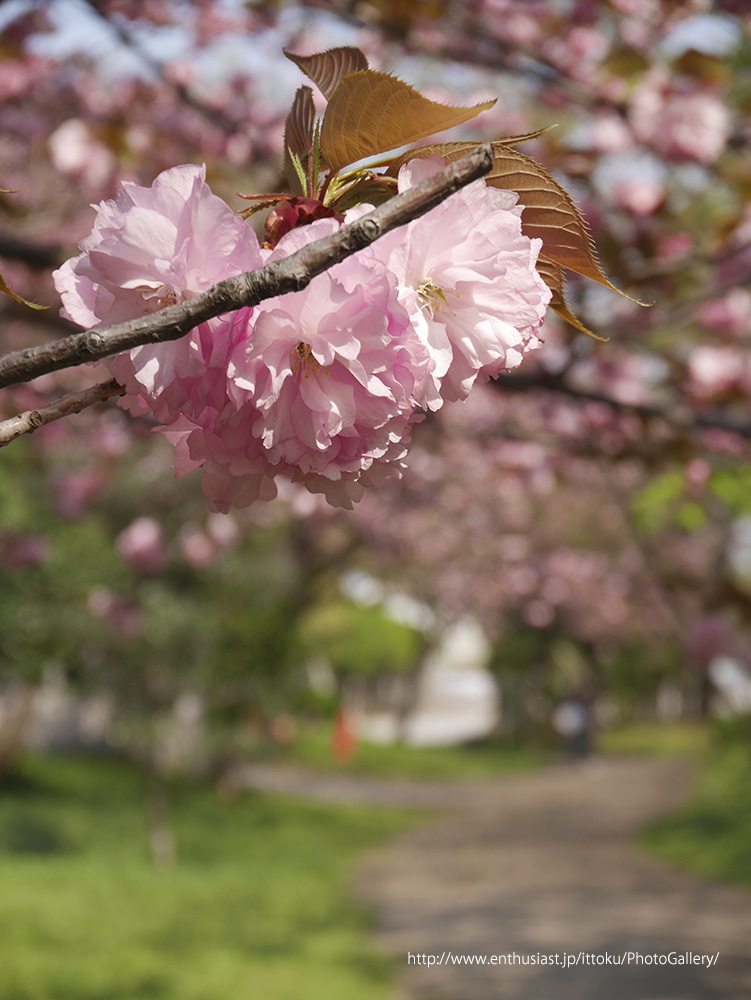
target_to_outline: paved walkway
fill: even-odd
[[[377,912],[380,942],[404,964],[400,1000],[651,1000],[751,1000],[751,892],[670,869],[646,855],[635,844],[635,835],[649,820],[676,807],[688,795],[691,772],[685,761],[605,760],[555,766],[535,774],[461,785],[327,777],[319,781],[290,770],[265,777],[266,786],[332,801],[367,801],[444,807],[442,815],[401,836],[368,858],[358,876],[357,891]],[[520,956],[582,953],[600,956],[637,952],[648,955],[721,954],[712,969],[695,965],[582,965],[567,969],[552,965],[490,965],[490,956],[515,953]],[[487,965],[450,965],[443,954],[487,956]],[[408,964],[407,954],[444,956],[444,965]],[[264,777],[257,772],[251,784],[264,785]]]

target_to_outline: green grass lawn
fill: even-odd
[[[666,861],[715,878],[751,885],[751,740],[739,730],[721,734],[705,758],[693,796],[684,808],[654,823],[644,832],[643,841],[650,850]]]
[[[708,725],[697,723],[641,723],[603,731],[597,735],[597,748],[601,753],[617,755],[623,754],[658,757],[683,756],[699,756],[706,753],[711,743],[711,731]]]
[[[327,723],[303,728],[292,745],[281,751],[281,756],[289,762],[316,769],[356,775],[388,778],[457,780],[491,778],[535,769],[550,759],[550,753],[542,748],[510,746],[488,740],[459,746],[433,747],[416,747],[399,744],[384,745],[360,742],[353,756],[345,761],[333,760],[331,750],[331,727]]]
[[[137,769],[115,760],[34,757],[24,761],[22,780],[0,786],[0,1000],[230,1000],[255,997],[270,1000],[384,1000],[394,983],[391,963],[366,940],[371,917],[349,898],[345,882],[359,854],[414,821],[414,815],[395,810],[323,806],[247,793],[230,802],[222,801],[211,788],[183,782],[168,787],[169,816],[177,847],[177,863],[162,869],[154,867],[148,848],[145,777]]]

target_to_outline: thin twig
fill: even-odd
[[[185,302],[136,319],[75,334],[52,343],[17,351],[0,358],[0,388],[32,379],[42,374],[100,359],[145,344],[160,343],[180,338],[202,322],[225,313],[257,304],[267,298],[305,288],[314,277],[371,243],[386,233],[424,214],[460,188],[488,173],[492,166],[492,145],[486,143],[409,190],[395,196],[357,221],[344,226],[334,234],[312,243],[286,258],[225,280]]]
[[[132,33],[112,18],[97,0],[83,0],[89,8],[112,32],[120,43],[133,52],[156,77],[175,92],[180,101],[227,134],[233,135],[243,130],[244,123],[227,115],[219,108],[205,104],[199,99],[183,84],[171,79],[166,72],[165,66],[147,52]]]
[[[694,431],[720,430],[751,439],[751,421],[740,420],[719,412],[704,412],[696,410],[690,402],[678,402],[664,406],[648,403],[630,403],[602,393],[577,388],[559,376],[543,372],[528,374],[502,374],[493,382],[501,392],[523,393],[537,389],[569,397],[584,403],[591,402],[603,404],[614,410],[645,418],[656,418],[675,428]]]
[[[0,236],[0,257],[18,260],[34,268],[52,268],[59,267],[65,259],[61,245],[54,244],[34,244],[2,232]]]
[[[5,446],[13,440],[72,413],[76,413],[94,404],[125,393],[125,388],[117,383],[113,378],[86,389],[64,395],[53,402],[37,409],[27,411],[0,422],[0,447]]]

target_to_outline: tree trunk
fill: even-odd
[[[149,843],[153,861],[156,867],[163,868],[171,866],[175,860],[175,842],[173,833],[168,822],[168,813],[164,782],[156,767],[152,767],[149,772],[147,798],[147,817],[149,829]]]
[[[33,706],[37,691],[36,686],[24,684],[7,693],[5,697],[5,704],[10,707],[4,713],[3,725],[0,729],[0,778],[9,774],[15,769],[19,755],[24,746],[28,728],[32,714]]]

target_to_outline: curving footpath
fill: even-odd
[[[692,1000],[751,1000],[751,892],[674,870],[647,856],[636,844],[636,834],[648,821],[677,807],[688,795],[692,771],[686,761],[596,759],[579,764],[561,764],[538,773],[482,782],[449,783],[392,781],[312,774],[292,768],[257,766],[244,769],[242,784],[327,801],[420,806],[442,810],[439,816],[399,837],[367,858],[357,877],[357,893],[376,910],[380,941],[402,966],[400,1000]],[[544,957],[570,955],[571,967],[544,963]],[[713,964],[692,964],[693,957],[712,956]]]
[[[537,774],[495,782],[469,803],[456,804],[444,819],[406,834],[369,859],[358,881],[360,892],[378,910],[381,941],[403,964],[404,997],[443,1000],[745,1000],[751,999],[751,892],[676,871],[646,856],[635,844],[636,834],[648,821],[678,806],[688,795],[692,768],[685,762],[605,759],[552,768]],[[520,964],[524,957],[568,954],[575,965]],[[686,955],[715,955],[720,952],[714,966],[686,964]],[[466,956],[485,956],[486,964],[459,964]],[[656,955],[678,964],[654,965]],[[618,966],[631,952],[643,957]]]

